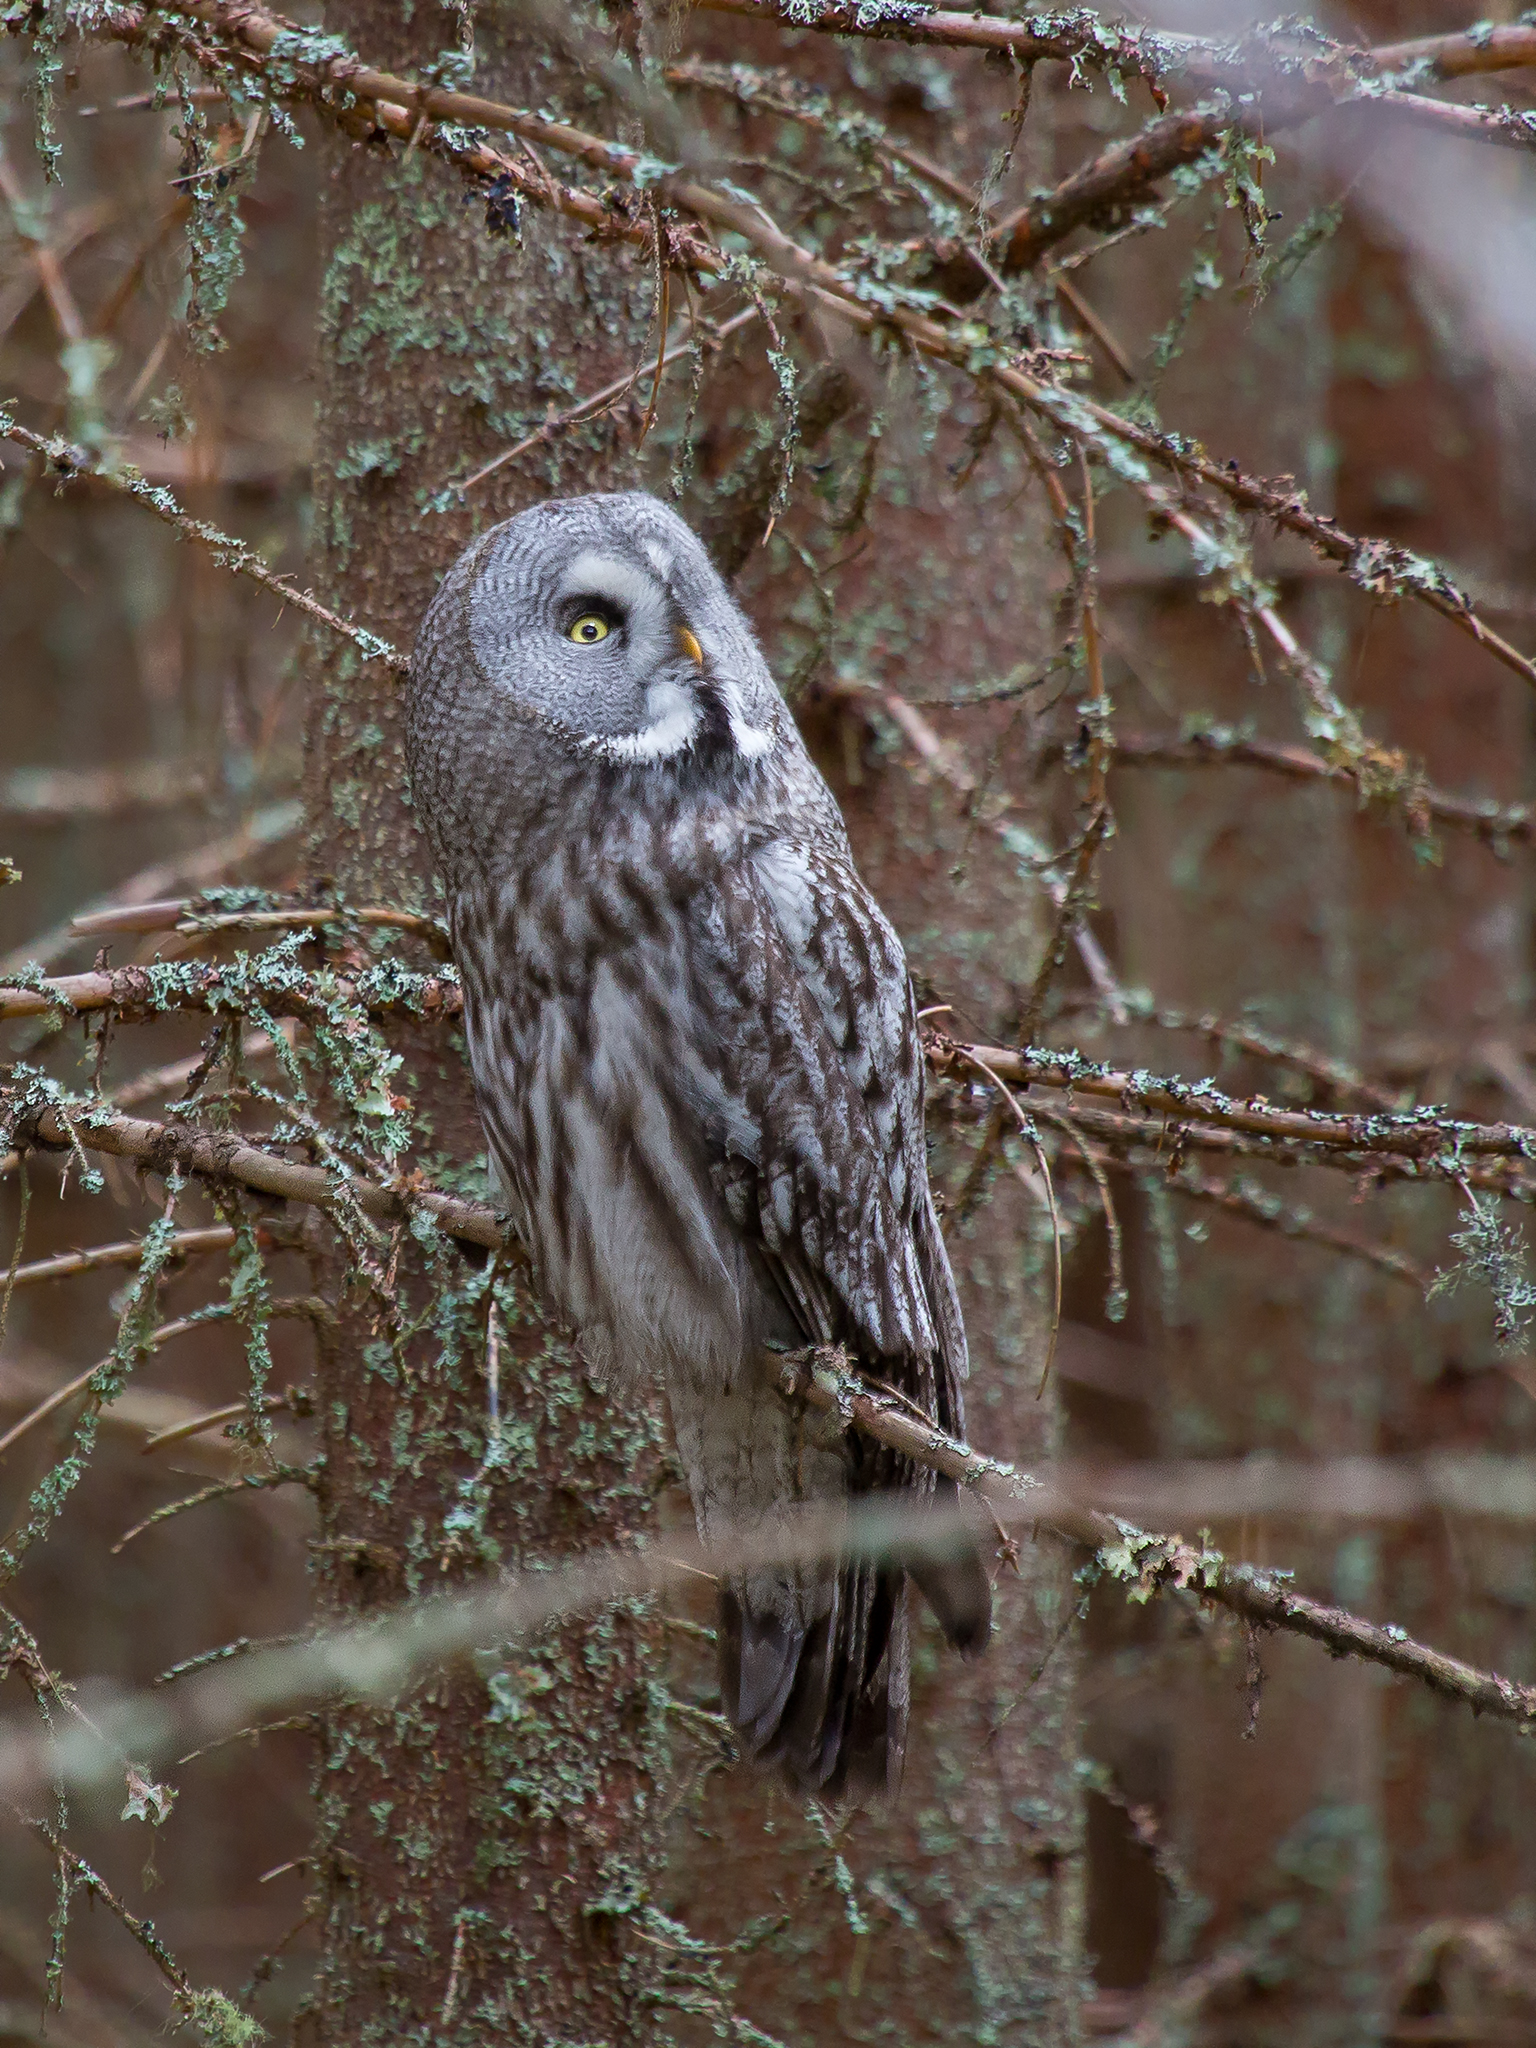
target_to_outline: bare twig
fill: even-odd
[[[313,1487],[313,1476],[307,1468],[279,1463],[265,1471],[240,1473],[229,1479],[215,1482],[193,1494],[165,1504],[132,1526],[110,1546],[110,1554],[116,1556],[140,1536],[163,1523],[195,1508],[215,1501],[289,1485]]]
[[[60,339],[64,344],[79,344],[87,338],[87,330],[57,254],[32,228],[26,191],[16,175],[0,137],[0,197],[4,198],[11,213],[15,232],[29,247],[33,265]]]
[[[168,1426],[147,1438],[141,1448],[141,1456],[175,1443],[183,1442],[229,1423],[250,1416],[254,1411],[267,1414],[283,1411],[291,1405],[287,1396],[265,1394],[252,1398],[245,1398],[196,1415],[185,1421]]]
[[[1417,76],[1448,79],[1536,64],[1536,26],[1528,22],[1517,25],[1482,24],[1475,30],[1433,36],[1375,47],[1370,53],[1373,66],[1379,74],[1410,72]]]
[[[169,931],[184,935],[207,934],[241,930],[285,930],[353,923],[366,927],[397,929],[426,940],[441,957],[448,958],[452,949],[449,934],[439,920],[425,914],[386,906],[333,906],[255,909],[226,912],[200,910],[196,899],[167,899],[85,914],[72,920],[71,929],[79,936],[102,936],[114,933],[146,934]]]
[[[21,1287],[74,1276],[94,1271],[139,1263],[144,1248],[140,1240],[132,1239],[48,1257],[20,1267],[14,1276],[14,1286]],[[225,1225],[178,1232],[170,1239],[163,1256],[168,1266],[188,1257],[229,1247],[235,1240],[235,1231]]]
[[[1497,852],[1536,840],[1536,810],[1526,805],[1502,805],[1492,800],[1461,797],[1429,787],[1408,774],[1399,793],[1378,791],[1358,766],[1346,760],[1331,761],[1302,747],[1214,727],[1185,737],[1136,734],[1117,735],[1116,755],[1119,765],[1195,768],[1229,765],[1259,768],[1299,780],[1325,780],[1355,787],[1363,803],[1401,801],[1414,815],[1451,829],[1468,832]]]
[[[207,1054],[200,1052],[183,1059],[139,1072],[110,1090],[110,1100],[118,1110],[127,1110],[185,1089],[195,1075],[201,1079],[209,1069]],[[278,1039],[258,1030],[241,1034],[240,1059],[246,1065],[268,1058],[276,1052]],[[290,1019],[279,1025],[280,1036],[291,1047],[296,1035],[296,1028]]]
[[[531,433],[461,481],[448,487],[462,496],[498,470],[572,426],[594,417],[621,400],[632,390],[644,367],[617,379],[564,412],[552,416]],[[715,348],[760,317],[758,307],[753,304],[713,327],[701,327],[662,352],[654,366],[657,376],[685,357],[693,355],[700,347]]]
[[[115,1359],[110,1357],[97,1362],[48,1394],[0,1437],[0,1457],[4,1456],[17,1442],[80,1394],[90,1395],[90,1384],[96,1375],[115,1365]],[[145,1351],[157,1351],[172,1339],[194,1330],[206,1329],[215,1318],[206,1311],[200,1314],[165,1323],[152,1333],[145,1345]],[[274,1304],[273,1313],[293,1312],[291,1304]]]
[[[190,1980],[158,1936],[151,1921],[138,1919],[122,1902],[89,1863],[68,1846],[50,1822],[22,1816],[23,1824],[47,1846],[59,1865],[67,1872],[72,1884],[79,1886],[101,1899],[174,1988],[178,2007],[190,2018],[197,1996]]]
[[[1097,611],[1097,575],[1094,491],[1086,456],[1079,444],[1079,462],[1083,485],[1080,521],[1075,525],[1068,519],[1063,488],[1025,423],[1021,421],[1027,453],[1051,497],[1064,543],[1070,554],[1079,593],[1081,627],[1089,690],[1084,715],[1088,725],[1088,821],[1081,833],[1074,862],[1057,899],[1057,916],[1024,1005],[1019,1031],[1026,1040],[1034,1038],[1050,986],[1063,963],[1069,941],[1083,925],[1098,850],[1111,823],[1107,777],[1112,756],[1109,700],[1105,684]]]
[[[1271,1033],[1250,1022],[1227,1018],[1211,1012],[1192,1013],[1164,1007],[1151,1008],[1138,1005],[1132,1022],[1166,1031],[1197,1035],[1223,1051],[1234,1050],[1294,1071],[1344,1097],[1354,1097],[1376,1109],[1395,1113],[1405,1107],[1402,1092],[1372,1081],[1353,1068],[1307,1044]],[[1083,996],[1063,1004],[1064,1010],[1101,1006],[1093,996]],[[1536,1098],[1528,1108],[1536,1116]]]
[[[871,685],[865,689],[847,689],[847,699],[852,705],[874,697],[909,741],[925,768],[941,777],[963,797],[974,798],[978,783],[961,757],[941,739],[923,713],[892,688]],[[1089,981],[1118,1021],[1124,1022],[1128,1013],[1123,989],[1098,941],[1085,922],[1079,920],[1073,937]],[[1046,890],[1059,910],[1067,900],[1067,883],[1052,873],[1043,877]],[[1000,817],[989,821],[1007,842],[1007,832]]]

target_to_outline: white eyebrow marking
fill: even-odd
[[[664,579],[670,576],[674,566],[675,558],[671,550],[659,541],[648,540],[643,543],[644,551],[659,575]]]
[[[561,595],[591,595],[609,598],[630,608],[651,610],[657,607],[661,594],[642,571],[629,562],[588,551],[573,559],[562,578]]]

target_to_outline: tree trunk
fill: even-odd
[[[1031,700],[996,696],[995,681],[1047,661],[1059,630],[1049,586],[1057,545],[1021,450],[965,386],[927,379],[826,322],[803,319],[796,335],[800,484],[780,519],[769,516],[781,468],[777,447],[738,467],[742,488],[683,502],[733,582],[845,815],[859,869],[900,933],[922,1004],[954,1006],[936,1021],[974,1039],[1013,1043],[1050,923],[1050,904],[999,826],[1054,835],[1033,797]],[[667,1902],[694,1934],[745,1947],[736,2002],[754,2024],[793,2047],[849,2038],[1059,2048],[1076,2040],[1082,1978],[1085,1851],[1076,1730],[1073,1558],[1022,1530],[1018,1560],[997,1571],[995,1636],[985,1658],[963,1663],[914,1597],[912,1721],[903,1791],[895,1806],[835,1817],[830,1828],[761,1780],[702,1767],[695,1796],[678,1802],[665,1877]],[[1050,1316],[1050,1223],[1011,1170],[1031,1158],[1016,1134],[1006,1134],[969,1217],[963,1200],[981,1132],[959,1099],[938,1088],[929,1097],[930,1176],[948,1206],[944,1230],[962,1298],[971,1355],[967,1432],[980,1447],[1031,1464],[1056,1449],[1059,1379],[1039,1391]],[[851,53],[823,38],[795,46],[796,77],[859,102],[980,183],[1019,89],[1007,69],[936,63],[920,99],[905,52],[864,42]],[[774,418],[777,394],[744,343],[742,374],[721,374],[699,443],[727,475],[755,392],[760,418]],[[952,772],[977,783],[976,800],[925,763],[864,689],[874,684],[916,701]],[[784,60],[777,38],[754,45],[695,16],[688,41],[718,59]],[[723,113],[711,132],[720,152],[765,152],[770,133]],[[1049,182],[1049,123],[1032,114],[1022,142],[1030,177]],[[686,1649],[677,1651],[673,1684],[688,1690]],[[702,1659],[691,1674],[704,1700],[711,1676]]]
[[[651,1684],[660,1625],[646,1609],[580,1618],[437,1678],[391,1706],[338,1708],[325,1724],[317,1779],[323,1956],[304,2036],[325,2043],[622,2041],[643,2035],[655,1948],[631,1939],[626,1914],[643,1894],[655,1852],[645,1820],[661,1766],[661,1727]],[[321,141],[323,291],[312,581],[329,602],[407,646],[440,576],[474,532],[552,490],[597,490],[621,481],[612,428],[599,422],[438,514],[427,501],[544,415],[633,362],[649,317],[649,279],[625,252],[588,250],[557,220],[528,219],[518,240],[489,237],[481,208],[426,153],[380,158],[327,130]],[[321,1616],[337,1623],[474,1573],[612,1540],[645,1524],[660,1445],[655,1414],[620,1409],[525,1297],[514,1298],[500,1342],[503,1462],[487,1471],[483,1280],[453,1254],[432,1274],[408,1233],[386,1251],[400,1312],[357,1284],[342,1296],[343,1336],[323,1372],[324,1464],[315,1568]],[[307,797],[310,879],[353,900],[430,905],[434,886],[404,778],[398,682],[382,665],[316,645],[308,663]],[[427,1030],[395,1040],[422,1148],[450,1174],[484,1151],[460,1049]],[[329,27],[378,61],[407,70],[438,56],[450,15],[353,0],[332,7]],[[561,82],[510,44],[480,50],[480,88],[524,104],[546,101]]]
[[[648,2033],[657,2007],[691,2009],[702,2040],[736,2002],[753,2024],[798,2041],[838,2022],[900,2024],[911,2038],[1069,2042],[1080,1973],[1081,1833],[1071,1728],[1073,1653],[1060,1639],[1075,1596],[1060,1558],[1028,1548],[1001,1592],[999,1641],[974,1672],[919,1635],[915,1751],[902,1804],[829,1836],[815,1814],[747,1773],[712,1771],[713,1658],[661,1665],[652,1620],[625,1613],[587,1632],[577,1623],[491,1677],[446,1677],[396,1713],[349,1710],[332,1717],[320,1774],[325,1941],[313,2019],[320,2041],[623,2040]],[[407,644],[442,570],[473,533],[532,498],[632,482],[605,426],[565,434],[466,512],[425,510],[452,479],[644,357],[652,281],[644,263],[529,216],[520,246],[494,242],[437,165],[409,157],[386,168],[335,142],[326,181],[315,581],[330,602]],[[441,1569],[498,1564],[610,1539],[643,1525],[662,1476],[656,1417],[618,1415],[524,1301],[502,1347],[506,1405],[519,1457],[483,1514],[470,1482],[485,1453],[478,1348],[391,1341],[377,1299],[356,1303],[330,1376],[320,1562],[326,1609],[348,1614],[441,1582]],[[1039,520],[1014,510],[1027,482],[1012,452],[973,498],[955,501],[947,484],[985,420],[963,407],[932,444],[915,423],[923,392],[898,380],[888,395],[901,424],[871,431],[886,373],[832,338],[832,365],[806,375],[797,416],[808,480],[825,455],[853,498],[866,454],[881,456],[864,559],[842,577],[842,611],[880,624],[892,648],[870,647],[870,675],[926,696],[931,682],[1003,674],[1046,644],[1017,620],[1038,607],[1047,542]],[[865,872],[904,932],[921,985],[940,989],[981,1037],[1013,1031],[1044,931],[1036,893],[949,787],[916,788],[852,712],[805,700],[811,737],[845,804]],[[361,900],[431,901],[401,775],[395,688],[381,670],[324,653],[313,667],[308,771],[312,875]],[[971,1326],[977,1440],[1010,1455],[1039,1455],[1052,1439],[1054,1405],[1034,1400],[1042,1327],[1026,1243],[1040,1221],[1012,1187],[952,1243]],[[794,550],[760,548],[781,466],[770,448],[722,496],[704,480],[680,504],[734,571],[782,682],[804,681],[803,594]],[[718,478],[781,412],[758,344],[715,377],[699,445],[701,471]],[[458,1060],[424,1038],[399,1040],[429,1155],[460,1165],[483,1148]],[[705,1733],[704,1788],[662,1827],[660,1708],[670,1688],[691,1761]],[[371,60],[403,69],[435,54],[376,5],[353,5],[332,20]],[[1020,727],[1008,703],[945,720],[945,737],[1010,775]],[[558,97],[558,74],[482,54],[479,88],[532,105]],[[833,554],[808,484],[780,524]],[[943,1144],[934,1168],[952,1188],[965,1179],[973,1130]],[[1007,509],[1008,547],[974,545],[991,508]],[[687,1924],[634,1931],[654,1894]],[[789,1948],[760,1936],[791,1901]],[[420,1306],[427,1283],[402,1263],[399,1292]],[[473,1319],[471,1303],[449,1300],[435,1327]],[[958,860],[970,875],[958,918],[949,873]],[[659,425],[647,459],[676,448]]]

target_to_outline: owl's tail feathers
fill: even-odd
[[[797,1788],[826,1799],[863,1799],[897,1792],[904,1758],[909,1691],[907,1638],[903,1571],[852,1562],[838,1570],[827,1611],[806,1625],[785,1618],[780,1601],[765,1601],[751,1584],[721,1588],[719,1645],[723,1701],[749,1760],[764,1768],[777,1769]]]
[[[955,1542],[907,1558],[907,1569],[932,1608],[949,1643],[968,1657],[981,1655],[990,1640],[992,1621],[992,1591],[982,1555],[968,1533],[957,1533]],[[953,1512],[958,1501],[958,1486],[952,1479],[939,1478],[933,1500],[935,1510]]]

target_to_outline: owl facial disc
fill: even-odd
[[[781,714],[778,696],[749,627],[720,581],[697,537],[665,506],[638,493],[554,503],[524,512],[482,543],[464,600],[470,639],[483,674],[502,695],[586,753],[635,768],[694,759],[716,770],[747,767],[772,751]]]

